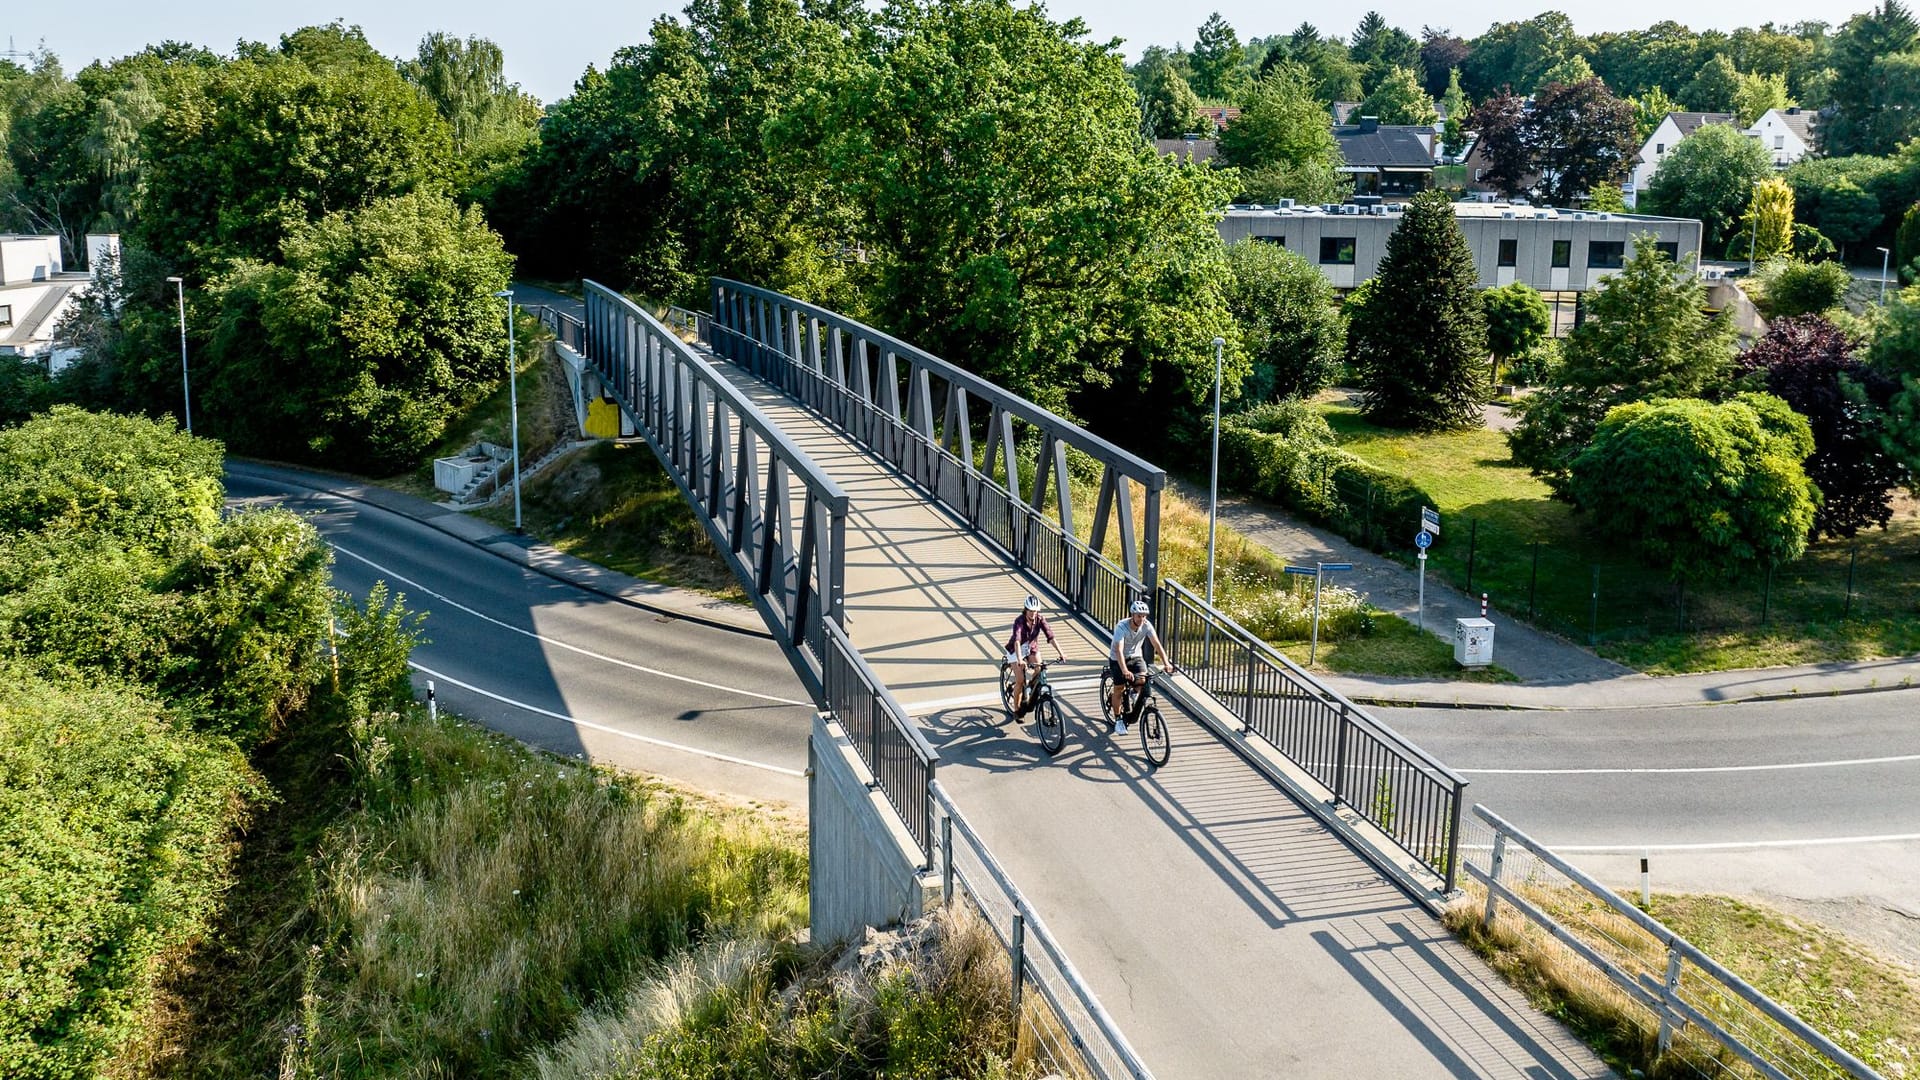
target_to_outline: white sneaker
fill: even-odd
[[[1121,736],[1126,734],[1128,730],[1128,724],[1125,718],[1116,719],[1113,729],[1112,734],[1116,736]]]

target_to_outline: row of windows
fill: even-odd
[[[1626,244],[1622,241],[1588,241],[1586,267],[1593,269],[1617,269],[1623,267]],[[1322,237],[1320,241],[1319,262],[1323,265],[1354,265],[1356,261],[1356,239],[1352,237]],[[1562,239],[1551,241],[1551,267],[1557,269],[1570,268],[1573,241]],[[1517,266],[1517,239],[1500,239],[1498,243],[1497,265],[1505,269]],[[1656,244],[1657,249],[1673,260],[1678,259],[1678,243],[1665,242]],[[1285,237],[1273,235],[1259,235],[1252,239],[1285,247]]]

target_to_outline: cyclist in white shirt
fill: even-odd
[[[1149,642],[1162,662],[1163,670],[1170,675],[1174,672],[1170,658],[1148,617],[1149,607],[1145,601],[1137,600],[1132,603],[1128,617],[1115,624],[1109,652],[1109,667],[1112,677],[1110,708],[1116,719],[1114,734],[1126,734],[1127,722],[1123,712],[1123,689],[1126,684],[1144,683],[1146,667],[1142,645]]]

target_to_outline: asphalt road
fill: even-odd
[[[334,550],[335,585],[360,598],[381,579],[426,616],[426,643],[413,652],[421,692],[430,678],[442,705],[537,746],[681,780],[700,788],[803,806],[811,704],[780,650],[770,639],[666,618],[547,577],[414,520],[343,497],[230,474],[227,481],[230,503],[280,505],[309,517]]]
[[[1617,887],[1637,888],[1643,854],[1655,889],[1723,891],[1812,904],[1851,903],[1890,913],[1890,923],[1920,942],[1913,925],[1920,920],[1920,691],[1901,690],[1841,697],[1706,706],[1578,712],[1405,709],[1377,709],[1383,719],[1468,778],[1471,801],[1481,803]]]

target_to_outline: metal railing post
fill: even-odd
[[[1452,803],[1446,848],[1446,862],[1444,891],[1450,894],[1455,890],[1459,873],[1458,864],[1461,830],[1463,818],[1465,781],[1455,780],[1452,791]]]
[[[1255,686],[1258,658],[1252,637],[1247,640],[1247,661],[1246,670],[1247,682],[1245,698],[1246,702],[1244,715],[1242,717],[1242,735],[1249,734],[1253,731],[1252,719],[1254,711]]]
[[[954,880],[953,857],[952,820],[950,815],[941,815],[942,826],[941,845],[942,857],[942,907],[951,907]]]
[[[1012,919],[1010,951],[1010,960],[1012,969],[1011,986],[1011,1000],[1013,1025],[1016,1041],[1021,1021],[1022,992],[1024,979],[1025,921],[1024,915],[1016,911]]]
[[[1497,913],[1498,897],[1498,888],[1502,880],[1507,834],[1497,831],[1492,851],[1487,894],[1482,926],[1491,930]]]
[[[1663,982],[1664,990],[1662,1001],[1658,1039],[1658,1052],[1663,1055],[1670,1049],[1672,1037],[1672,1011],[1668,1004],[1670,999],[1676,996],[1679,987],[1683,961],[1682,956],[1678,949],[1669,944],[1668,951],[1668,964]]]
[[[1334,782],[1332,786],[1335,803],[1345,802],[1345,786],[1348,762],[1348,735],[1351,725],[1346,704],[1342,701],[1338,710],[1338,726],[1336,739],[1335,770]]]

